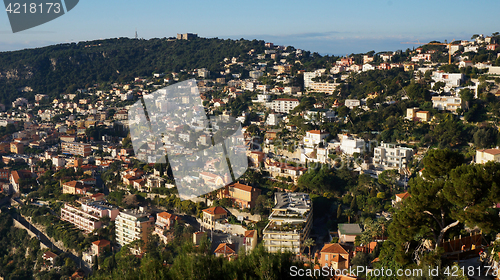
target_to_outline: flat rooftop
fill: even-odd
[[[300,212],[306,211],[310,209],[312,204],[308,194],[304,193],[288,193],[280,192],[275,194],[275,201],[276,205],[275,205],[274,209],[293,210]]]

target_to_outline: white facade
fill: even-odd
[[[447,73],[439,71],[433,73],[432,79],[436,82],[443,82],[445,83],[447,87],[456,87],[460,86],[461,81],[464,79],[464,75],[460,73]],[[435,83],[431,83],[431,88],[434,84]]]
[[[403,147],[393,144],[381,142],[381,146],[374,148],[374,159],[373,157],[374,164],[381,166],[388,169],[397,169],[406,168],[413,155],[413,151],[411,148]]]
[[[317,145],[322,142],[327,136],[328,138],[329,133],[320,131],[321,130],[312,130],[306,132],[306,135],[303,140],[304,146],[309,147],[313,147]]]
[[[288,113],[292,110],[297,106],[299,105],[299,100],[297,99],[284,98],[280,98],[266,104],[266,106],[278,113]]]
[[[341,144],[340,145],[340,150],[344,153],[350,155],[354,155],[352,154],[356,153],[360,154],[364,152],[365,145],[365,141],[363,139],[352,137],[353,136],[342,135],[341,139],[340,140]]]
[[[266,122],[266,124],[270,126],[274,126],[278,125],[281,121],[282,119],[282,115],[280,114],[276,114],[272,113],[268,115]]]
[[[333,120],[336,116],[336,115],[335,111],[324,109],[312,109],[307,111],[306,110],[304,117],[305,120],[315,120],[323,122],[325,121],[329,121]]]
[[[457,96],[435,96],[433,97],[432,98],[433,108],[435,108],[439,110],[446,110],[454,112],[459,108],[461,107],[461,98]]]
[[[352,99],[346,99],[345,102],[345,106],[351,109],[355,108],[356,107],[360,106],[360,100]]]
[[[120,212],[115,221],[116,230],[116,240],[119,245],[123,246],[132,242],[133,241],[141,239],[145,241],[147,240],[147,234],[150,229],[152,230],[154,223],[154,218],[147,213],[142,212],[135,210],[127,210]]]
[[[325,69],[319,69],[313,72],[305,72],[304,75],[304,88],[310,88],[311,84],[312,83],[313,83],[312,79],[316,77],[318,77],[322,75],[325,71]]]

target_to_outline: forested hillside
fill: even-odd
[[[19,88],[30,87],[34,90],[21,95],[31,100],[36,93],[48,94],[54,96],[88,86],[95,83],[129,81],[135,77],[143,75],[150,75],[154,72],[178,72],[184,69],[206,68],[211,71],[218,72],[223,69],[222,62],[224,58],[239,57],[252,49],[260,53],[264,48],[264,41],[230,40],[197,38],[192,40],[152,39],[148,40],[122,38],[56,45],[40,48],[0,53],[0,103],[6,103],[20,96]]]

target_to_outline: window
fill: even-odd
[[[327,254],[325,254],[325,260],[328,261],[329,257],[329,255]]]

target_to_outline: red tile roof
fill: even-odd
[[[110,241],[106,240],[98,240],[91,243],[99,247],[105,247],[110,245]]]
[[[344,254],[348,254],[347,250],[341,245],[337,243],[330,243],[332,244],[327,244],[322,248],[321,253],[327,253]]]
[[[234,254],[236,253],[234,244],[222,243],[221,244],[220,243],[216,249],[215,249],[214,253],[227,254]]]
[[[247,232],[246,230],[244,236],[250,238],[254,237],[255,231],[256,230],[248,230]]]
[[[227,214],[227,211],[223,208],[219,206],[215,206],[217,207],[213,207],[206,209],[205,209],[202,211],[211,215]]]

